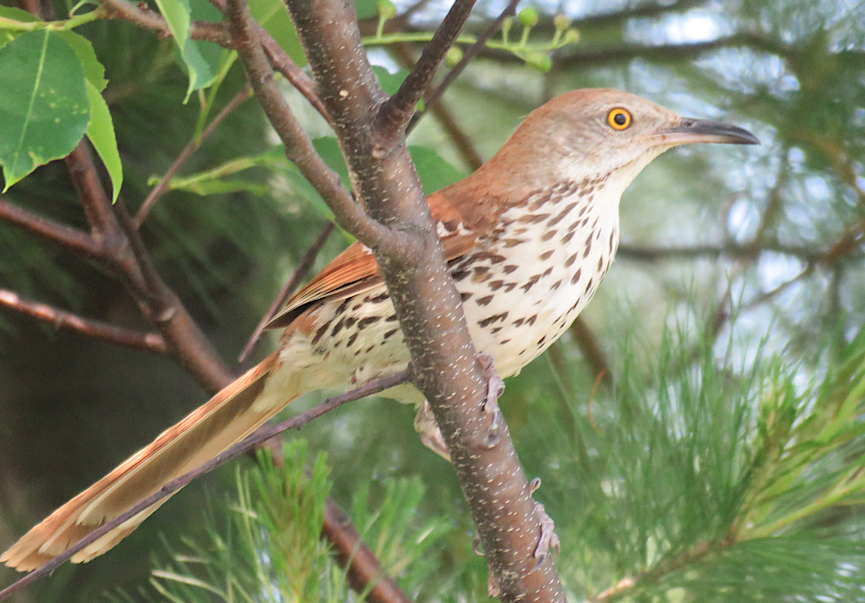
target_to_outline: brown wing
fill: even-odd
[[[357,241],[349,247],[332,261],[300,291],[292,297],[267,325],[267,329],[282,328],[287,326],[311,305],[323,300],[344,299],[371,289],[382,284],[383,280],[371,251]],[[450,261],[459,257],[474,247],[478,236],[466,227],[462,216],[447,200],[441,193],[434,193],[427,198],[433,218],[441,227],[440,232],[446,233],[441,238],[446,260]]]

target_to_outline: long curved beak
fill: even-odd
[[[682,118],[678,125],[668,128],[661,128],[657,133],[664,145],[675,146],[685,144],[698,143],[748,144],[759,145],[760,141],[754,134],[742,128],[716,121],[687,118]]]

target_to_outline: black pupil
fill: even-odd
[[[620,126],[624,126],[627,122],[627,117],[625,113],[621,112],[617,112],[613,117],[613,121]]]

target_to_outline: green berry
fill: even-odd
[[[568,44],[577,43],[580,38],[579,32],[575,29],[569,29],[566,33],[564,39],[565,43]]]
[[[534,8],[528,7],[521,10],[518,15],[518,20],[522,26],[530,28],[535,26],[539,22],[539,17],[537,12]]]
[[[380,17],[387,19],[393,18],[397,13],[397,8],[395,4],[390,0],[378,0],[377,7],[377,11]]]
[[[560,31],[569,29],[570,24],[570,20],[564,15],[560,14],[555,16],[553,21],[555,29]]]
[[[445,64],[450,67],[452,67],[459,63],[463,57],[463,53],[462,49],[458,46],[452,46],[448,51],[445,58]]]

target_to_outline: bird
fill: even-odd
[[[529,114],[497,153],[469,177],[428,196],[428,202],[476,349],[490,357],[501,378],[513,376],[556,341],[588,304],[613,261],[619,242],[619,197],[643,168],[664,151],[679,145],[695,143],[760,144],[757,138],[745,129],[715,121],[686,118],[645,98],[612,89],[579,89],[557,96]],[[35,569],[68,549],[80,539],[160,489],[166,483],[200,465],[246,437],[302,393],[323,388],[345,388],[405,369],[410,359],[390,297],[370,249],[356,241],[288,301],[269,326],[282,330],[277,350],[119,466],[31,529],[0,557],[0,561],[22,572]],[[168,499],[163,499],[73,555],[72,562],[87,562],[111,549]],[[433,419],[421,411],[415,423],[425,443],[447,456]],[[395,397],[421,404],[424,396],[406,384]]]

